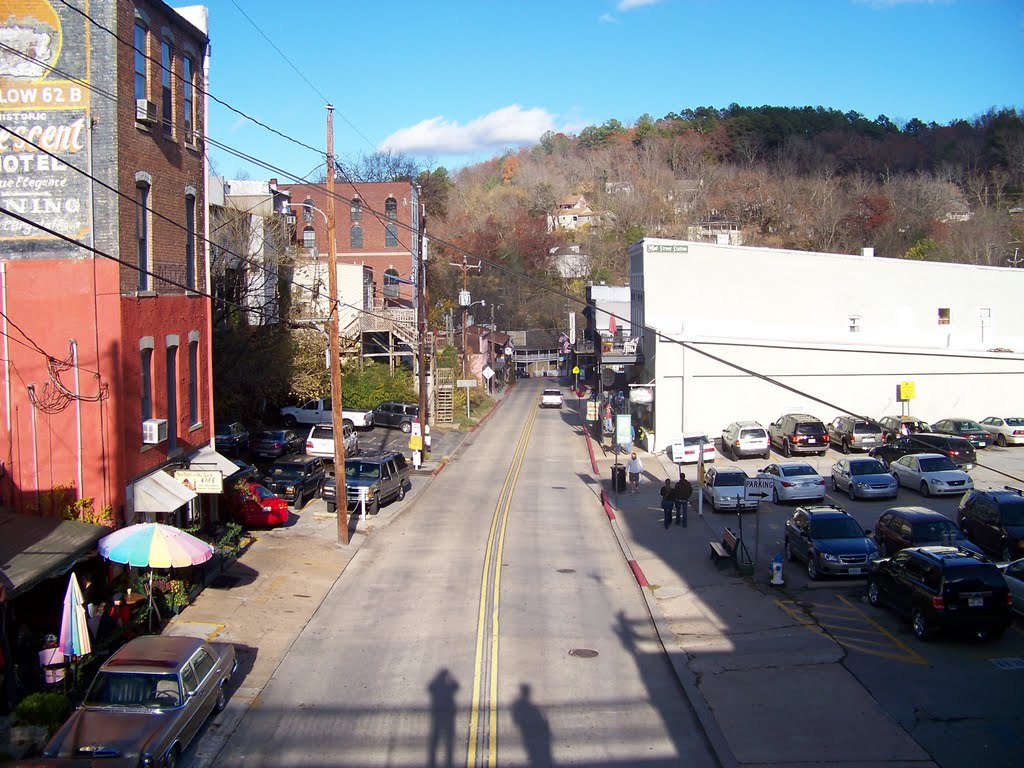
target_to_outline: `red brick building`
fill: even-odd
[[[335,238],[338,263],[360,264],[373,270],[373,307],[414,306],[415,287],[407,282],[391,281],[390,276],[411,282],[415,276],[415,257],[418,251],[419,199],[417,188],[408,181],[349,184],[338,181],[335,187]],[[306,259],[315,253],[320,258],[328,253],[326,216],[327,206],[327,190],[325,185],[309,184],[280,185],[281,190],[290,193],[292,213],[295,217],[295,241]]]
[[[209,49],[205,8],[195,6],[179,13],[160,0],[89,0],[85,16],[61,2],[22,0],[1,20],[6,40],[22,40],[27,55],[0,73],[0,90],[19,94],[19,104],[2,104],[0,140],[0,327],[4,362],[0,364],[0,503],[8,509],[45,516],[59,514],[67,498],[92,499],[95,510],[111,507],[117,525],[149,518],[181,524],[201,511],[197,496],[172,476],[175,469],[226,470],[224,460],[209,449],[213,422],[206,233],[205,99]]]

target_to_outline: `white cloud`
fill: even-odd
[[[616,6],[618,10],[624,12],[643,6],[652,5],[661,2],[661,0],[619,0]]]
[[[524,109],[519,104],[513,104],[472,120],[464,125],[440,116],[434,117],[395,132],[382,141],[377,149],[416,154],[436,154],[443,155],[472,153],[534,143],[545,131],[554,130],[554,116],[542,108]]]
[[[599,16],[599,21],[605,23],[616,23],[617,19],[613,15],[609,13],[605,13]]]

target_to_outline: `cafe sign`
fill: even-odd
[[[175,470],[172,476],[187,488],[198,494],[219,494],[223,492],[223,473],[218,470]]]

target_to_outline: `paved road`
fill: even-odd
[[[304,765],[371,766],[473,765],[714,766],[713,754],[664,654],[639,589],[605,521],[583,443],[567,412],[538,410],[536,388],[515,388],[485,425],[460,450],[457,457],[402,513],[364,542],[217,757],[220,766]]]

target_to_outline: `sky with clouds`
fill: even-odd
[[[311,0],[289,7],[267,0],[205,0],[210,16],[212,98],[209,132],[215,174],[294,181],[321,167],[326,143],[326,103],[334,105],[334,149],[342,163],[384,148],[412,156],[423,166],[456,168],[535,142],[544,131],[574,132],[614,118],[628,125],[645,113],[655,118],[697,106],[821,106],[904,122],[912,118],[940,123],[973,118],[991,108],[1024,108],[1024,4],[1019,0],[517,0],[501,3],[480,0],[391,0],[386,6],[352,0]]]

